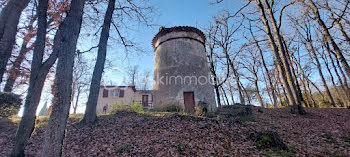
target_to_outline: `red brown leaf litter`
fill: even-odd
[[[110,115],[100,116],[94,128],[78,125],[79,118],[70,118],[68,123],[66,136],[64,141],[63,156],[175,156],[263,156],[267,155],[278,156],[350,156],[350,109],[306,109],[308,114],[304,116],[298,116],[290,114],[288,108],[280,109],[263,109],[256,107],[251,107],[253,110],[253,119],[242,116],[233,116],[223,112],[211,118],[205,117],[199,117],[176,114],[170,114],[160,117],[147,114],[140,114],[128,112],[120,112],[114,115]],[[256,143],[248,137],[251,133],[259,131],[270,131],[277,132],[288,147],[290,151],[280,151],[272,149],[259,150]],[[0,156],[8,156],[14,141],[16,125],[8,121],[2,119],[0,122],[1,126],[0,131]],[[38,156],[41,148],[45,127],[37,127],[26,149],[26,156]]]

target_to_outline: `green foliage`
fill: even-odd
[[[11,93],[0,93],[0,117],[9,117],[13,115],[17,114],[18,110],[19,110],[22,103],[22,100],[19,95],[18,95]]]
[[[136,102],[128,104],[124,104],[124,102],[118,102],[120,103],[115,103],[111,105],[112,109],[112,113],[115,113],[123,111],[126,112],[133,112],[142,113],[143,111],[143,106],[140,104]]]
[[[139,113],[143,112],[143,107],[140,103],[136,102],[131,104],[132,111]]]
[[[198,116],[202,116],[204,114],[202,109],[201,108],[196,106],[195,109],[195,115]]]
[[[284,142],[280,137],[278,133],[277,132],[267,131],[265,132],[255,132],[251,133],[249,137],[256,143],[256,147],[261,150],[262,149],[276,149],[285,150],[289,150],[287,146]]]
[[[287,107],[288,105],[287,101],[284,99],[282,99],[282,100],[278,102],[278,106],[283,107]],[[272,106],[273,106],[273,105],[272,104]]]
[[[127,144],[123,144],[121,145],[116,148],[116,152],[118,153],[122,153],[128,151],[129,150],[131,146]]]
[[[186,145],[184,145],[180,143],[176,143],[172,145],[174,146],[172,147],[176,147],[175,148],[179,153],[183,153],[185,150],[186,149],[190,146]]]
[[[264,135],[266,136],[263,136],[260,140],[259,139],[256,143],[258,149],[262,149],[271,147],[272,144],[273,146],[274,141],[268,136]]]
[[[330,144],[335,143],[337,143],[336,138],[335,140],[330,132],[327,132],[322,135],[320,136],[324,138],[324,141]]]

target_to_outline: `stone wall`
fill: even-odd
[[[155,51],[154,83],[154,109],[160,109],[168,107],[166,106],[176,105],[183,109],[184,107],[184,92],[194,92],[195,105],[197,106],[200,101],[205,102],[209,104],[208,111],[216,111],[216,104],[213,87],[210,83],[211,79],[207,61],[206,53],[204,44],[205,42],[205,37],[201,31],[192,27],[174,27],[172,28],[162,28],[153,40],[153,44]]]

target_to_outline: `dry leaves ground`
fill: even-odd
[[[206,117],[199,117],[176,114],[167,114],[164,116],[155,116],[151,113],[145,114],[141,114],[126,112],[120,112],[114,115],[108,115],[100,116],[97,123],[93,128],[76,125],[79,120],[79,116],[70,118],[66,136],[64,141],[63,156],[272,156],[350,156],[350,109],[307,109],[308,115],[304,116],[297,116],[289,114],[289,109],[258,109],[258,107],[251,107],[253,110],[253,116],[239,116],[231,115],[229,110],[210,118]],[[261,131],[274,131],[278,133],[290,150],[279,150],[275,148],[267,149],[258,149],[257,144],[251,137],[252,133],[260,132]],[[0,119],[0,156],[7,156],[12,146],[16,128],[16,124],[8,120]],[[37,123],[37,127],[26,149],[26,156],[38,156],[43,138],[45,122],[45,118],[41,118]]]

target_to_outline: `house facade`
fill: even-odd
[[[98,114],[103,113],[108,113],[112,112],[112,104],[117,103],[121,103],[126,105],[129,104],[136,102],[140,104],[145,108],[153,108],[153,94],[152,90],[136,90],[135,86],[101,86],[99,92],[98,100],[97,105],[96,111]]]

